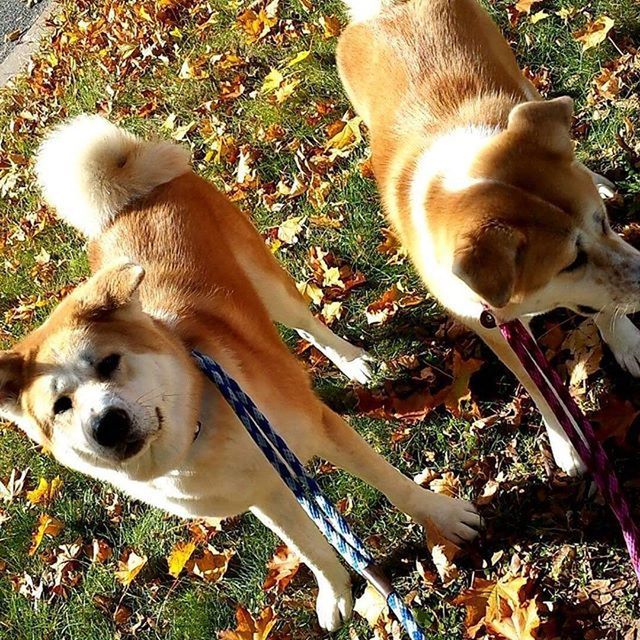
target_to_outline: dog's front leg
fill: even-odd
[[[339,561],[334,551],[298,503],[289,489],[281,482],[281,487],[250,509],[252,513],[288,545],[293,550],[298,553],[303,561],[313,572],[319,587],[316,605],[316,609],[320,626],[329,631],[335,631],[351,616],[352,608],[351,580],[349,574]]]
[[[378,454],[339,416],[325,406],[323,414],[323,425],[317,430],[321,431],[316,442],[317,454],[355,475],[384,493],[394,505],[418,523],[426,527],[433,525],[448,539],[459,544],[475,538],[481,525],[481,519],[473,505],[469,502],[452,498],[426,490],[405,476]]]
[[[530,377],[509,345],[497,329],[489,330],[478,324],[473,324],[472,327],[505,365],[510,369],[531,396],[542,416],[547,432],[551,449],[557,466],[570,476],[580,476],[586,471],[586,467],[544,398],[533,381]]]
[[[595,315],[595,321],[602,337],[609,347],[620,366],[635,377],[640,377],[640,331],[627,316],[604,312]]]

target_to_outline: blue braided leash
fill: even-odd
[[[306,469],[281,437],[275,432],[267,419],[233,379],[229,377],[219,364],[207,356],[194,350],[192,354],[203,373],[216,385],[245,427],[251,437],[294,495],[297,500],[325,537],[351,567],[368,580],[385,598],[389,607],[403,626],[412,640],[426,640],[426,636],[418,626],[411,612],[378,567],[360,539],[354,535],[345,519],[323,493],[315,479],[307,473]]]

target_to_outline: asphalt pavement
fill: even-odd
[[[0,63],[6,58],[21,40],[21,38],[29,29],[49,3],[49,0],[0,0]]]

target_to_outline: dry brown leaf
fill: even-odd
[[[141,556],[131,549],[125,558],[118,561],[118,568],[115,573],[115,578],[125,586],[128,586],[135,579],[149,559],[143,555]]]
[[[606,40],[608,34],[614,25],[614,20],[604,15],[593,21],[589,21],[585,26],[573,34],[574,38],[582,44],[583,51],[597,46]]]
[[[45,535],[53,537],[57,536],[61,531],[63,527],[63,522],[54,517],[47,514],[44,514],[39,517],[38,527],[32,536],[32,544],[28,552],[28,555],[33,556],[39,547]]]
[[[299,555],[285,545],[281,545],[277,547],[272,558],[268,563],[268,572],[263,587],[267,591],[275,588],[277,593],[282,593],[286,588],[298,572],[301,560]]]
[[[324,37],[327,39],[338,36],[342,29],[340,22],[337,17],[330,15],[326,16],[322,16],[320,19],[320,23],[323,29]]]
[[[459,547],[445,537],[437,526],[429,518],[425,523],[426,534],[427,538],[427,545],[431,554],[434,564],[442,582],[445,587],[451,584],[459,576],[459,571],[454,562],[454,560],[460,551]]]
[[[640,414],[640,411],[629,401],[614,395],[611,395],[604,399],[601,409],[591,416],[591,420],[597,423],[596,433],[599,440],[603,442],[612,437],[618,445],[622,446],[625,444],[629,430]]]
[[[113,552],[108,543],[104,540],[95,538],[92,542],[91,547],[86,550],[87,554],[93,562],[103,563],[111,557]]]
[[[467,360],[463,360],[461,355],[455,350],[453,365],[453,383],[448,387],[443,401],[447,409],[456,417],[462,416],[462,407],[463,403],[471,398],[471,393],[469,387],[471,376],[482,367],[483,361],[471,358]]]
[[[191,557],[186,563],[186,570],[200,577],[207,582],[213,583],[217,583],[223,578],[227,571],[229,562],[235,553],[233,550],[225,550],[220,552],[210,545],[207,545],[207,547],[199,557]]]
[[[249,43],[254,43],[268,35],[277,23],[277,3],[272,3],[265,8],[262,8],[257,12],[252,9],[248,9],[238,16],[237,23],[245,34]]]
[[[168,565],[168,572],[172,577],[177,578],[180,574],[193,553],[196,547],[195,543],[191,540],[177,542],[173,547],[167,559]]]
[[[364,592],[356,601],[354,605],[354,611],[366,620],[371,628],[374,628],[383,614],[388,614],[389,611],[387,603],[383,596],[369,582]]]
[[[271,607],[265,608],[255,619],[243,606],[238,606],[236,613],[236,619],[237,625],[235,630],[225,630],[220,632],[219,636],[219,640],[266,640],[270,634],[277,621],[275,614]]]
[[[561,348],[568,350],[571,354],[571,358],[566,363],[570,379],[569,381],[572,392],[577,395],[583,395],[586,391],[586,382],[589,376],[599,370],[603,354],[602,343],[597,327],[592,319],[586,319],[576,329],[568,333]]]

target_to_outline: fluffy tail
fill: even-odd
[[[345,4],[347,5],[352,22],[361,22],[375,17],[381,13],[386,7],[392,6],[397,3],[392,0],[344,0]]]
[[[189,171],[189,151],[172,143],[163,141],[147,142],[95,115],[81,115],[57,127],[41,145],[37,155],[35,170],[46,201],[56,209],[60,217],[89,238],[95,238],[111,223],[122,209],[134,200],[147,194],[157,186]]]

